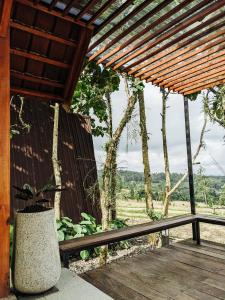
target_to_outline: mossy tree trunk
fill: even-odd
[[[61,181],[61,168],[60,163],[58,157],[58,138],[59,118],[59,104],[57,103],[55,103],[54,108],[54,117],[53,136],[52,155],[52,160],[54,173],[55,183],[60,189],[62,184]],[[61,192],[59,191],[57,192],[55,192],[54,207],[55,211],[55,217],[56,219],[60,219],[61,213],[60,214],[61,202]]]
[[[123,131],[126,125],[130,120],[136,103],[137,98],[135,96],[131,96],[128,100],[127,107],[119,124],[117,128],[113,134],[111,139],[108,142],[106,146],[106,157],[103,171],[102,182],[101,200],[102,210],[102,227],[103,231],[109,230],[110,220],[110,214],[112,206],[111,199],[111,180],[112,162],[116,155],[119,142]],[[100,265],[106,264],[107,254],[107,247],[102,247],[100,255]]]
[[[165,190],[163,208],[163,216],[168,216],[168,212],[170,200],[170,196],[171,184],[170,174],[169,161],[168,153],[167,134],[166,128],[167,108],[167,101],[169,93],[164,90],[166,89],[162,89],[162,115],[161,113],[162,121],[162,130],[161,128],[162,134],[163,150],[164,162],[165,182]]]
[[[150,167],[149,159],[148,142],[148,137],[146,121],[145,105],[144,100],[144,90],[139,90],[138,93],[139,111],[140,123],[140,129],[142,145],[142,154],[144,170],[144,183],[145,193],[146,209],[147,213],[151,210],[153,209],[153,205],[152,186],[152,181]]]
[[[117,160],[116,162],[117,156],[117,149],[114,149],[111,160],[110,177],[110,201],[111,205],[110,218],[111,220],[115,220],[116,218],[116,187],[117,181],[116,183],[117,169]],[[112,113],[112,109],[111,96],[108,92],[106,95],[106,99],[108,114],[108,120],[107,124],[108,130],[109,140],[111,140],[113,136],[113,128]]]

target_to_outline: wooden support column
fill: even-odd
[[[192,157],[191,142],[190,127],[189,116],[189,112],[188,97],[184,96],[184,106],[185,126],[186,139],[187,157],[188,169],[189,187],[190,203],[191,209],[191,213],[195,215],[196,213],[195,199],[194,188],[194,181],[193,170]],[[192,224],[193,239],[197,241],[199,240],[199,224],[198,222]]]
[[[9,293],[9,249],[10,245],[9,236],[9,227],[10,205],[10,63],[9,34],[5,37],[0,37],[0,298],[7,297]]]

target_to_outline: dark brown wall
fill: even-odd
[[[61,208],[61,212],[62,216],[67,216],[71,218],[76,222],[80,220],[80,214],[84,211],[90,213],[100,220],[99,192],[97,187],[94,197],[92,190],[97,181],[97,173],[91,132],[89,119],[81,116],[67,113],[61,108],[59,123],[59,157],[62,167],[62,184],[68,189],[62,193]],[[49,104],[40,101],[24,100],[23,117],[24,121],[32,126],[29,133],[19,128],[21,133],[12,137],[11,142],[11,185],[22,186],[25,182],[36,187],[41,187],[46,184],[53,173],[52,163],[51,159],[52,149],[53,111]],[[12,104],[11,113],[11,124],[19,124],[18,115],[20,105],[20,101],[14,99]],[[15,191],[11,189],[11,206],[12,216],[15,209],[23,208],[25,204],[14,198]]]

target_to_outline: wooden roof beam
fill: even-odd
[[[115,11],[108,17],[97,27],[96,28],[94,32],[96,34],[112,21],[119,15],[127,8],[131,5],[133,5],[134,1],[135,0],[128,0],[125,2]],[[88,50],[89,53],[94,47],[93,48],[92,44]]]
[[[216,69],[212,71],[207,74],[205,73],[202,75],[194,78],[190,80],[185,82],[178,87],[174,88],[173,87],[173,91],[177,92],[181,92],[180,91],[193,86],[194,85],[205,80],[207,80],[212,79],[216,77],[219,78],[219,76],[224,76],[225,79],[225,66],[222,67],[218,69]]]
[[[57,4],[58,0],[52,0],[51,4],[49,6],[49,10],[52,10],[55,6]]]
[[[71,0],[66,6],[62,14],[64,15],[62,16],[64,16],[68,15],[69,11],[78,3],[78,0]]]
[[[203,69],[203,70],[208,67],[219,62],[220,61],[224,61],[225,54],[225,50],[223,50],[219,52],[212,55],[207,59],[204,58],[200,63],[198,61],[193,63],[187,67],[181,68],[179,72],[177,72],[175,71],[172,75],[166,76],[167,78],[163,77],[153,81],[157,82],[155,83],[158,84],[159,82],[162,83],[164,87],[165,86],[171,82],[179,80],[184,76],[188,75],[193,74],[197,71]]]
[[[15,55],[23,57],[29,59],[37,61],[48,64],[53,65],[56,67],[67,69],[68,69],[72,66],[69,64],[68,64],[58,61],[44,57],[40,55],[26,52],[22,50],[12,49],[11,48],[10,53],[11,55]]]
[[[74,92],[75,86],[80,75],[82,69],[84,65],[84,60],[88,47],[91,38],[93,34],[93,31],[87,28],[82,28],[81,31],[81,37],[78,46],[75,51],[74,59],[67,79],[65,88],[64,92],[65,106],[67,108],[70,106],[71,100]],[[79,62],[83,61],[83,64]]]
[[[28,81],[39,84],[63,89],[64,88],[64,84],[60,83],[56,81],[50,80],[46,78],[34,76],[33,74],[23,73],[13,70],[11,70],[10,73],[11,77],[19,79]]]
[[[187,52],[191,47],[195,48],[195,45],[199,45],[203,44],[207,42],[209,37],[207,36],[211,33],[214,33],[210,36],[213,38],[220,35],[219,29],[225,25],[225,21],[222,22],[214,26],[210,26],[208,29],[193,36],[192,35],[197,32],[203,29],[207,26],[212,24],[214,22],[219,20],[219,18],[224,17],[224,13],[222,13],[209,19],[205,22],[199,25],[184,33],[180,36],[159,48],[155,50],[151,53],[146,56],[146,61],[143,63],[132,69],[127,73],[130,75],[135,74],[135,77],[139,77],[144,74],[151,70],[150,65],[156,62],[159,65],[165,62],[170,61],[172,57],[174,58],[178,56],[182,53]],[[190,36],[192,37],[182,42],[180,41]],[[198,40],[199,42],[194,45],[191,45]],[[169,55],[173,53],[175,55]],[[202,38],[206,36],[203,40]],[[176,51],[180,49],[180,51]]]
[[[176,76],[176,78],[164,85],[165,88],[169,88],[172,89],[178,85],[176,84],[181,84],[186,80],[190,79],[207,72],[217,68],[221,66],[224,66],[225,60],[225,55],[223,59],[223,57],[216,59],[213,61],[209,63],[208,62],[199,66],[195,68],[195,72],[194,70],[192,70],[188,72],[187,71],[178,76]]]
[[[0,13],[0,37],[6,37],[8,33],[10,20],[11,11],[13,2],[13,0],[3,0],[2,7],[2,9]]]
[[[112,46],[117,43],[124,37],[128,36],[131,32],[148,20],[156,14],[160,12],[163,8],[170,4],[173,0],[166,0],[160,4],[152,9],[145,15],[142,17],[128,28],[125,30],[99,50],[94,53],[90,58],[91,61],[104,52]],[[140,35],[144,34],[143,31],[147,32],[150,30],[148,25],[141,33],[136,34],[127,41],[114,49],[108,53],[98,60],[99,64],[106,60],[109,57],[116,53],[122,49],[127,45],[130,45],[130,43],[138,38],[140,38]],[[151,27],[155,27],[155,22],[154,22],[149,26]]]
[[[98,0],[90,0],[86,5],[79,13],[75,18],[76,20],[80,20],[87,12],[88,14],[88,12],[91,8],[98,3]]]
[[[114,70],[118,69],[118,68],[142,54],[162,42],[184,29],[193,24],[201,20],[208,15],[213,12],[225,5],[225,0],[220,0],[214,3],[203,9],[199,12],[195,12],[203,6],[206,6],[208,2],[212,1],[205,0],[204,2],[201,2],[192,9],[189,10],[177,18],[181,21],[176,26],[177,20],[176,19],[162,27],[156,34],[163,33],[160,36],[150,43],[140,49],[136,51],[132,54],[130,54],[133,50],[137,45],[122,53],[116,57],[116,60],[125,55],[129,54],[126,58],[122,60],[113,67]],[[146,43],[149,41],[149,37],[138,43],[138,48],[142,43]],[[126,71],[130,69],[131,65],[126,68]],[[136,65],[139,62],[135,62],[132,66]],[[194,11],[194,15],[190,16]],[[187,17],[189,17],[185,20],[182,20]],[[175,25],[172,29],[170,27]],[[106,65],[109,66],[109,63]]]
[[[44,5],[37,3],[36,5],[32,2],[28,0],[13,0],[16,2],[24,5],[29,7],[33,7],[35,9],[48,14],[59,18],[64,20],[78,25],[83,27],[87,27],[87,25],[86,23],[76,19],[74,17],[68,16],[63,16],[63,11],[61,12],[59,12],[55,10],[50,10]]]
[[[111,65],[125,56],[139,48],[143,45],[156,38],[163,32],[167,29],[167,25],[165,25],[160,28],[143,39],[134,45],[128,48],[128,49],[119,53],[120,51],[131,44],[142,36],[149,32],[163,22],[168,19],[176,13],[178,12],[193,1],[185,0],[185,1],[176,6],[172,9],[167,12],[149,25],[140,32],[139,32],[132,37],[127,41],[118,47],[117,47],[110,52],[99,60],[98,63],[101,63],[108,58],[118,52],[119,54],[108,62],[106,64],[107,67],[111,66]],[[174,20],[170,23],[171,27],[177,23],[181,20],[185,18],[186,13],[181,16],[178,17],[178,19]],[[163,2],[152,11],[154,16],[157,12],[157,11],[160,7],[161,6],[165,6],[165,2]],[[129,33],[130,28],[126,29]],[[170,3],[166,3],[167,5]]]
[[[220,80],[212,82],[208,84],[198,87],[199,88],[194,88],[182,94],[187,95],[192,94],[203,90],[206,89],[212,88],[216,86],[218,86],[225,83],[225,78],[224,80]]]
[[[199,46],[202,44],[200,43],[199,42],[197,47],[190,47],[190,50],[184,51],[184,54],[182,54],[176,57],[172,57],[169,61],[164,63],[164,61],[158,64],[157,63],[152,66],[152,70],[147,72],[144,76],[141,76],[142,81],[143,80],[147,78],[149,78],[155,75],[160,76],[161,71],[162,72],[167,72],[164,70],[170,70],[170,68],[175,67],[175,69],[177,65],[182,62],[188,61],[189,58],[193,58],[197,56],[199,54],[203,56],[205,52],[207,56],[206,51],[219,45],[225,42],[225,36],[224,38],[225,30],[224,28],[221,35],[224,37],[220,38],[214,37],[217,39],[212,42],[207,44],[203,44],[203,46]],[[208,38],[206,40],[210,41]]]
[[[46,32],[47,31],[40,30],[36,28],[31,27],[27,25],[24,25],[14,21],[11,21],[11,25],[10,23],[11,28],[17,29],[31,34],[37,36],[48,39],[49,40],[63,44],[68,46],[75,47],[78,43],[77,41],[73,41],[56,36],[54,34]]]
[[[221,75],[221,76],[200,82],[193,85],[192,86],[179,91],[179,93],[185,94],[189,92],[194,89],[201,88],[201,89],[205,87],[206,86],[213,84],[217,85],[218,82],[225,81],[225,75]]]
[[[122,26],[128,22],[135,16],[140,12],[147,6],[155,0],[147,0],[142,3],[142,4],[137,7],[118,23],[114,26],[102,36],[95,42],[90,46],[88,50],[89,52],[97,46],[103,41],[107,39],[116,31],[122,27],[120,26]],[[95,58],[97,56],[96,54]],[[92,57],[91,59],[93,59]]]
[[[114,0],[109,0],[94,14],[88,22],[88,24],[90,24],[94,23],[96,19],[98,19],[112,4],[116,1]]]
[[[158,75],[155,75],[147,79],[147,82],[152,82],[155,84],[165,84],[169,82],[167,81],[165,82],[166,78],[167,79],[171,80],[172,77],[177,76],[176,75],[192,69],[206,62],[208,62],[214,59],[215,58],[219,57],[225,53],[225,46],[224,44],[217,47],[213,48],[200,57],[196,56],[184,63],[182,63],[176,66],[176,68],[171,68],[167,70],[166,69]]]
[[[41,98],[39,99],[44,100],[50,100],[58,102],[63,102],[64,99],[60,96],[53,94],[37,91],[25,89],[26,88],[19,88],[12,86],[11,89],[11,93],[15,95],[21,95],[31,97]]]

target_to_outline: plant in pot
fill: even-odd
[[[27,205],[24,209],[17,211],[15,218],[14,247],[13,256],[13,284],[15,289],[20,292],[31,294],[40,293],[46,291],[54,286],[59,279],[61,271],[61,267],[58,242],[56,229],[54,209],[45,206],[49,201],[45,196],[45,194],[65,190],[49,183],[37,191],[28,184],[24,184],[22,188],[16,186],[12,186],[17,190],[16,198],[20,200],[25,201]]]

